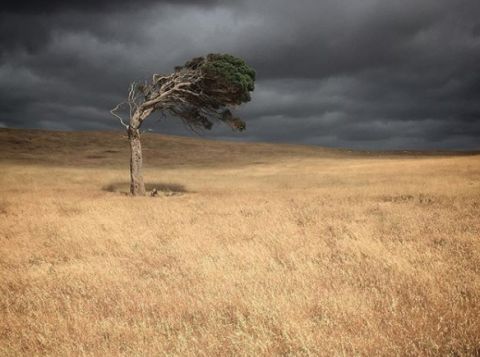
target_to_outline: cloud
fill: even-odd
[[[480,13],[480,2],[473,0],[458,0],[454,8],[448,0],[365,0],[318,1],[304,0],[300,4],[282,0],[222,2],[216,1],[144,1],[129,6],[130,2],[38,2],[26,8],[8,1],[0,15],[0,100],[1,120],[6,126],[74,129],[97,129],[120,128],[107,111],[123,99],[130,81],[150,78],[152,73],[165,73],[192,57],[212,52],[227,52],[245,58],[257,71],[258,79],[252,102],[238,110],[247,122],[247,132],[240,136],[246,140],[266,140],[364,148],[477,148],[480,134],[480,23],[475,15]],[[154,119],[147,125],[167,133],[187,133],[181,124],[169,119],[158,124]],[[218,127],[209,136],[239,138],[226,128]]]
[[[171,4],[197,6],[204,6],[214,4],[219,0],[138,0],[134,2],[127,0],[76,0],[64,1],[60,0],[32,1],[19,1],[7,0],[2,3],[2,12],[12,13],[29,14],[35,13],[44,14],[55,12],[76,10],[77,11],[86,11],[91,12],[119,10],[127,9],[130,11],[153,4]]]

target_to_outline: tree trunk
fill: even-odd
[[[131,126],[129,126],[128,131],[128,136],[130,143],[131,152],[130,167],[130,174],[131,178],[130,191],[133,196],[145,196],[145,188],[142,171],[142,150],[140,138],[140,134],[139,129]]]

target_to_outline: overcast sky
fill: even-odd
[[[221,125],[204,135],[209,138],[282,142],[369,149],[480,149],[480,0],[258,0],[222,1],[208,0],[120,1],[90,0],[66,1],[7,1],[2,2],[0,17],[0,127],[35,128],[62,130],[99,130],[122,129],[117,120],[108,111],[125,98],[130,81],[151,78],[151,73],[167,73],[190,58],[213,52],[229,53],[244,58],[257,72],[256,88],[251,101],[237,111],[247,124],[247,132],[235,133]],[[180,135],[190,135],[179,121],[154,115],[144,123],[156,132]]]

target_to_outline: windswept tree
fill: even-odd
[[[145,188],[142,171],[142,151],[140,137],[140,128],[150,114],[157,112],[178,117],[192,130],[201,129],[211,129],[214,122],[224,122],[235,130],[242,131],[247,127],[242,120],[232,114],[232,108],[251,100],[250,94],[254,89],[255,71],[241,59],[227,54],[210,54],[205,57],[197,57],[187,62],[182,66],[175,67],[175,71],[168,75],[154,74],[151,82],[138,83],[134,81],[130,86],[127,100],[121,103],[111,110],[112,114],[116,116],[127,130],[131,151],[130,167],[131,181],[130,190],[132,195],[145,195]],[[128,125],[119,113],[122,108],[126,108],[129,112]]]

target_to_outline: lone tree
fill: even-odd
[[[226,123],[235,130],[242,131],[247,127],[242,120],[232,115],[231,108],[251,100],[250,94],[254,89],[255,71],[246,64],[243,60],[227,54],[210,54],[205,57],[193,58],[182,66],[175,67],[175,71],[168,75],[154,74],[151,82],[138,83],[134,82],[130,85],[127,101],[121,103],[111,110],[112,114],[118,118],[127,131],[131,149],[130,170],[131,180],[130,191],[133,196],[145,195],[145,188],[142,171],[142,151],[140,137],[140,129],[145,119],[154,112],[159,112],[179,117],[191,130],[202,129],[211,129],[213,122],[218,121]],[[125,123],[119,113],[123,106],[129,110],[129,124]]]

